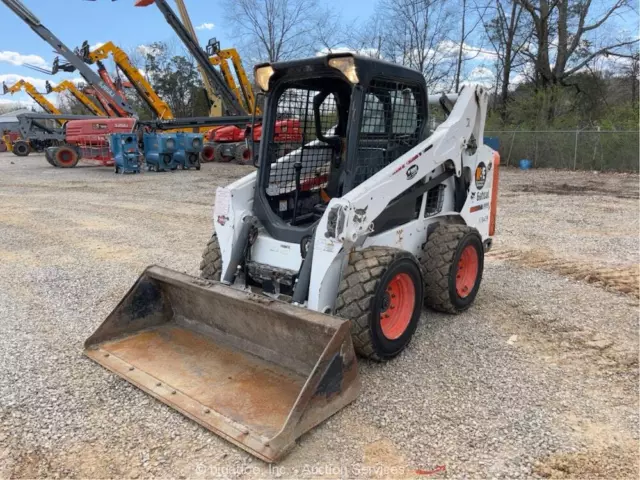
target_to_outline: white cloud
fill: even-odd
[[[137,47],[137,51],[142,55],[146,57],[147,55],[156,56],[160,54],[161,53],[158,48],[153,47],[153,46],[141,44]]]
[[[18,66],[28,64],[44,68],[46,68],[47,64],[45,60],[41,57],[37,55],[23,55],[17,52],[7,51],[0,51],[0,62],[5,62],[14,65]]]
[[[42,93],[46,91],[45,85],[46,81],[45,79],[38,78],[26,76],[15,74],[0,74],[0,83],[5,82],[9,87],[22,79],[26,82],[31,83],[38,91]]]
[[[97,42],[89,47],[92,52],[97,49],[101,47],[106,43],[104,42]]]
[[[495,60],[496,56],[497,56],[495,52],[464,43],[461,47],[466,58],[480,61],[487,60]],[[460,43],[449,40],[444,40],[435,48],[444,55],[457,55],[459,49]]]
[[[466,78],[461,84],[479,84],[486,88],[490,89],[494,86],[495,78],[495,72],[489,68],[481,66],[476,66],[478,67],[473,68]]]
[[[200,25],[195,27],[197,31],[198,30],[211,30],[215,27],[214,23],[203,23]]]
[[[7,105],[15,107],[16,109],[23,108],[29,108],[36,105],[34,101],[29,98],[25,100],[16,100],[9,98],[0,98],[0,105]]]

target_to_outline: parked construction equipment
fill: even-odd
[[[3,94],[10,94],[12,95],[21,90],[24,90],[46,113],[53,114],[61,114],[60,110],[52,103],[30,83],[21,79],[9,87],[3,81]]]
[[[480,86],[464,86],[446,120],[429,136],[426,81],[420,72],[371,58],[342,54],[256,66],[255,80],[266,96],[257,171],[217,190],[213,219],[215,230],[203,254],[200,279],[157,267],[148,268],[112,313],[85,344],[87,356],[235,444],[266,461],[275,461],[295,444],[295,439],[357,397],[359,382],[354,352],[379,362],[396,356],[410,343],[424,306],[456,314],[472,306],[482,279],[484,252],[490,248],[495,227],[499,156],[482,142],[489,93]],[[290,144],[274,142],[276,122],[283,117],[300,119],[303,135]]]
[[[48,114],[62,114],[55,105],[54,105],[30,83],[22,79],[8,87],[3,81],[3,94],[14,94],[23,90]],[[34,138],[32,143],[28,137],[16,138],[8,135],[4,135],[3,140],[6,150],[13,152],[17,156],[27,156],[33,150],[38,152],[51,145],[42,138]],[[64,120],[57,120],[60,126],[64,125]]]
[[[159,119],[170,119],[174,118],[173,114],[168,104],[162,100],[153,88],[136,67],[132,65],[130,60],[124,51],[111,42],[106,43],[91,52],[89,44],[86,40],[79,49],[79,53],[81,57],[86,63],[91,64],[96,63],[111,56],[117,66],[129,81],[140,97],[146,103]]]
[[[48,160],[58,158],[59,162],[53,162],[54,167],[72,168],[76,166],[79,160],[85,160],[105,166],[114,166],[114,161],[110,145],[110,135],[116,133],[134,134],[134,129],[136,125],[136,120],[132,118],[123,118],[64,116],[70,120],[66,123],[62,142],[57,146],[46,149]],[[75,155],[69,154],[70,150],[74,151]],[[27,119],[32,115],[26,115]]]
[[[118,116],[135,116],[136,114],[133,109],[121,95],[102,83],[100,77],[90,68],[71,50],[47,28],[43,25],[37,17],[19,0],[0,0],[34,31],[39,36],[45,41],[52,46],[57,53],[61,55],[78,71],[91,87],[95,88],[100,95],[109,105]],[[53,72],[57,64],[59,62],[55,61]]]
[[[94,117],[67,115],[61,114],[57,115],[36,113],[18,114],[18,126],[19,138],[10,140],[9,146],[15,155],[20,156],[27,156],[32,151],[40,152],[45,151],[48,147],[60,145],[64,142],[65,135],[63,126],[68,118],[92,118]]]
[[[64,80],[54,87],[47,80],[46,85],[46,89],[47,93],[57,92],[56,93],[68,92],[75,98],[88,110],[96,116],[106,116],[106,114],[84,93],[72,82],[68,80]]]
[[[220,68],[223,77],[226,83],[247,112],[253,112],[256,110],[255,97],[252,87],[241,60],[239,53],[235,48],[221,49],[220,43],[217,39],[213,38],[209,40],[206,50],[209,60],[211,64]],[[238,80],[237,84],[229,66],[230,61]]]
[[[173,11],[166,0],[136,0],[135,5],[139,7],[145,7],[154,3],[162,13],[168,23],[173,29],[197,63],[201,72],[205,72],[203,78],[210,83],[215,94],[222,100],[223,106],[223,112],[227,115],[246,115],[248,114],[220,73],[216,70],[210,62],[206,51],[201,48],[196,38],[180,20]]]

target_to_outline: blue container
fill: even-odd
[[[176,150],[177,144],[176,134],[168,134],[146,133],[143,135],[144,155],[148,170],[152,170],[156,172],[170,170],[174,170],[178,167],[173,160],[173,156]]]
[[[138,146],[137,136],[133,134],[112,134],[109,136],[110,148],[115,166],[115,173],[140,173],[141,155]]]
[[[531,168],[532,166],[532,161],[527,159],[521,159],[519,162],[519,168],[522,170],[527,170]]]
[[[177,146],[173,158],[174,163],[183,169],[195,168],[196,170],[200,170],[200,157],[204,144],[203,135],[194,133],[181,133],[176,134]]]

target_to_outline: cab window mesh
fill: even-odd
[[[357,157],[354,187],[366,180],[415,146],[421,140],[419,137],[424,119],[422,113],[425,100],[417,88],[397,82],[375,81],[366,90]]]
[[[317,138],[313,106],[314,97],[320,93],[318,90],[291,88],[282,92],[277,105],[277,117],[273,136],[268,147],[268,154],[271,165],[266,193],[268,197],[290,194],[296,189],[296,163],[301,164],[300,175],[301,191],[318,190],[327,184],[332,152],[332,147]],[[320,115],[321,135],[328,136],[332,134],[338,120],[336,99],[330,93],[322,102],[319,109]]]

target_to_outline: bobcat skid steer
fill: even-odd
[[[482,278],[484,253],[490,246],[495,224],[499,156],[482,143],[488,93],[481,87],[465,86],[456,98],[440,99],[443,106],[455,100],[445,121],[428,135],[428,99],[424,77],[416,71],[370,58],[342,54],[256,66],[255,77],[266,97],[256,171],[217,191],[213,216],[215,231],[204,252],[200,279],[155,266],[148,268],[117,307],[86,343],[86,355],[209,429],[265,461],[275,461],[294,445],[297,438],[356,398],[360,386],[355,353],[380,362],[398,355],[408,344],[418,324],[423,306],[454,313],[467,309],[475,299]],[[288,137],[288,145],[273,141],[277,120],[298,119],[302,131]]]

